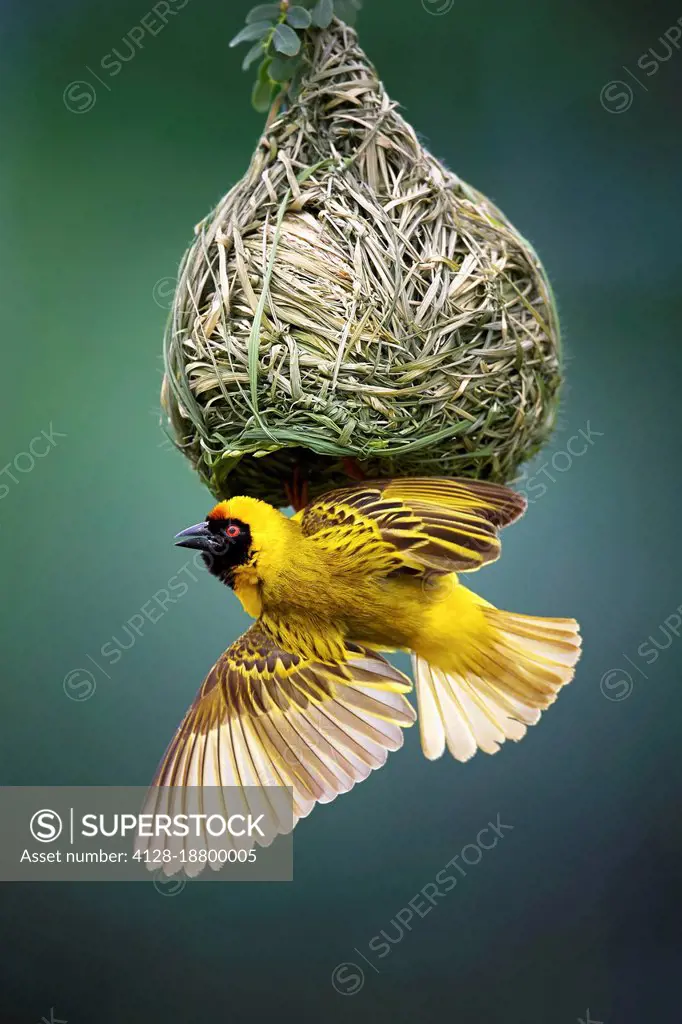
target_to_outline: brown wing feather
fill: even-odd
[[[399,479],[364,482],[328,493],[302,510],[298,517],[304,533],[328,547],[352,547],[364,556],[373,571],[389,573],[402,570],[463,571],[476,569],[499,556],[500,548],[498,530],[517,519],[525,510],[526,502],[521,496],[501,485],[478,481],[441,478]]]
[[[316,802],[329,802],[385,762],[388,752],[402,746],[402,728],[413,723],[416,713],[403,695],[411,689],[410,681],[378,654],[353,643],[346,644],[350,655],[345,662],[316,662],[281,648],[258,622],[224,652],[208,674],[162,760],[147,799],[145,812],[169,813],[175,801],[196,808],[216,799],[216,792],[240,814],[247,804],[254,814],[262,812],[268,794],[278,789],[285,802],[275,801],[266,814],[267,832],[262,844],[271,842],[276,834],[290,831],[297,819],[308,814]],[[175,860],[162,866],[170,874],[188,865]],[[287,814],[287,789],[293,793],[293,814],[290,797]],[[152,845],[139,839],[138,850]]]

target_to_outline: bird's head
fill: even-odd
[[[240,510],[230,508],[232,502],[226,501],[220,503],[213,508],[204,521],[181,531],[175,538],[175,545],[199,550],[209,572],[229,585],[233,587],[236,569],[250,563],[253,557],[252,529],[247,517],[235,514]]]
[[[269,552],[275,547],[283,526],[290,522],[277,510],[260,500],[247,497],[236,497],[218,504],[209,513],[205,521],[182,531],[174,539],[178,546],[197,549],[202,552],[203,559],[209,572],[233,588],[242,569],[258,569],[259,556],[266,548]]]

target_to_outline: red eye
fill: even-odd
[[[226,536],[230,538],[235,538],[239,536],[241,532],[240,527],[236,525],[232,524],[226,528]]]

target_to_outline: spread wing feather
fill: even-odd
[[[265,814],[265,836],[254,841],[267,846],[277,834],[290,832],[297,820],[309,814],[316,802],[329,802],[384,763],[389,751],[399,748],[403,741],[402,728],[415,722],[415,711],[403,695],[412,688],[410,681],[378,654],[349,642],[349,658],[343,662],[316,662],[284,650],[257,622],[218,659],[206,678],[164,756],[147,797],[144,813],[199,813],[209,805],[218,813],[217,801],[227,803],[227,813]],[[138,838],[137,849],[181,851],[197,848],[197,839],[162,836],[151,840]],[[150,869],[161,866],[167,875],[183,869],[189,874],[198,873],[203,864],[182,862],[176,857],[172,862],[148,862]],[[208,848],[233,842],[228,835],[218,840],[204,832],[201,842]],[[293,814],[289,792],[293,792]]]
[[[328,493],[306,507],[297,516],[304,533],[331,550],[345,550],[349,556],[362,556],[366,568],[377,573],[437,571],[446,572],[474,570],[497,558],[500,552],[498,530],[517,519],[525,510],[526,502],[522,497],[504,486],[480,481],[441,478],[407,479],[369,481]]]

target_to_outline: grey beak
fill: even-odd
[[[205,521],[201,523],[191,526],[177,534],[174,539],[177,546],[192,548],[204,551],[211,551],[214,545],[215,539],[209,531],[208,525]]]

